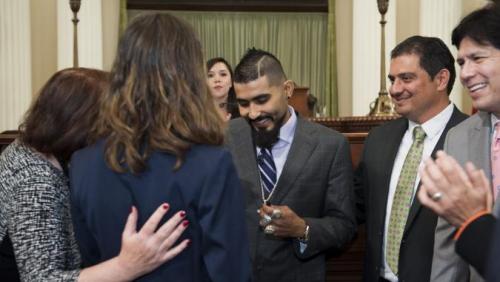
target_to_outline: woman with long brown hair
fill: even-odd
[[[74,154],[71,167],[72,203],[76,234],[81,247],[84,263],[91,265],[116,255],[119,250],[120,229],[118,223],[126,219],[128,206],[134,205],[147,216],[154,211],[154,207],[168,198],[172,211],[185,210],[189,226],[182,238],[190,239],[190,247],[177,257],[141,279],[141,281],[163,281],[167,279],[174,281],[249,281],[250,268],[242,194],[238,177],[229,152],[222,147],[224,123],[217,113],[206,83],[206,76],[201,45],[190,26],[184,22],[167,14],[152,14],[137,17],[128,27],[121,38],[111,77],[111,89],[104,102],[104,109],[97,125],[97,138],[95,144]],[[139,222],[145,220],[141,215]]]
[[[20,128],[19,138],[7,147],[0,156],[0,232],[1,252],[0,277],[3,281],[126,281],[134,279],[153,269],[176,255],[187,246],[187,240],[174,248],[170,249],[185,228],[180,222],[183,220],[180,212],[154,233],[163,215],[167,212],[168,206],[160,206],[139,232],[134,229],[139,212],[130,204],[129,211],[122,221],[117,223],[121,236],[117,239],[121,251],[107,261],[92,267],[80,269],[81,261],[74,235],[70,212],[70,191],[66,174],[66,165],[74,151],[86,146],[88,137],[99,111],[100,101],[109,84],[108,74],[102,71],[82,68],[62,70],[53,75],[42,89],[26,114]]]

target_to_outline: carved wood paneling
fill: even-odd
[[[393,120],[397,118],[396,116],[378,117],[366,116],[356,116],[354,117],[348,117],[326,118],[314,118],[309,120],[314,122],[319,123],[325,126],[336,130],[343,133],[369,132],[371,128],[378,126],[388,121]]]

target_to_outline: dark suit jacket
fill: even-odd
[[[283,239],[264,234],[259,225],[259,217],[256,211],[262,204],[259,172],[256,160],[256,150],[252,141],[250,125],[242,118],[231,120],[229,129],[228,145],[232,153],[246,197],[246,215],[248,236],[250,240],[250,253],[253,265],[253,277],[255,282],[298,281],[325,281],[325,260],[324,251],[330,248],[340,248],[351,239],[356,229],[352,185],[352,167],[347,140],[339,133],[320,125],[311,123],[299,117],[293,141],[282,172],[277,184],[275,193],[270,200],[273,205],[287,205],[310,226],[310,239],[304,253],[299,252],[299,240],[292,238]]]
[[[378,281],[380,274],[380,270],[382,266],[384,227],[386,213],[386,207],[392,169],[401,142],[408,125],[408,119],[400,118],[373,129],[365,141],[362,157],[355,174],[356,203],[358,212],[357,216],[360,223],[366,222],[366,250],[364,264],[364,281]],[[434,234],[437,218],[431,210],[421,206],[416,198],[411,206],[400,248],[399,269],[399,281],[413,281],[417,282],[428,281],[430,277],[434,239]],[[433,152],[433,156],[438,149],[442,149],[446,134],[449,129],[468,117],[455,108],[453,113]]]
[[[192,243],[179,255],[152,272],[142,277],[138,281],[187,281],[191,282],[210,281],[250,281],[250,264],[242,195],[239,180],[229,152],[224,149],[212,146],[194,145],[186,154],[182,165],[177,171],[172,170],[177,159],[171,154],[155,152],[148,158],[146,171],[134,176],[129,173],[114,173],[105,163],[103,153],[103,141],[73,154],[70,171],[72,199],[72,213],[76,235],[84,264],[92,265],[118,255],[121,241],[121,234],[132,205],[136,207],[139,213],[138,228],[142,226],[151,214],[163,203],[169,203],[171,207],[165,220],[181,209],[187,212],[186,218],[190,223],[180,240],[190,238]]]
[[[490,273],[488,281],[500,281],[500,275],[498,275],[498,261],[500,257],[500,241],[491,238],[498,238],[500,235],[500,225],[496,224],[497,220],[491,213],[478,218],[469,224],[456,242],[456,251],[464,260],[475,268],[482,277],[485,277],[488,264],[488,256],[490,259]]]
[[[456,159],[458,163],[463,166],[470,161],[479,169],[483,169],[488,179],[492,180],[491,165],[491,136],[492,130],[490,113],[479,111],[466,120],[450,130],[447,135],[444,145],[444,149],[448,154]],[[466,282],[471,282],[484,281],[484,278],[470,265],[459,257],[456,252],[456,245],[453,236],[457,229],[442,218],[438,218],[435,235],[434,252],[431,277],[431,281],[439,282],[443,281]],[[493,209],[494,215],[499,205],[500,201],[496,201]]]
[[[490,251],[488,264],[487,265],[487,282],[500,282],[500,272],[498,266],[498,262],[500,258],[500,224],[498,224],[498,220],[496,218],[490,219],[491,223],[484,223],[493,227],[489,231],[487,225],[484,231],[483,229],[483,233],[478,234],[484,236],[485,232],[491,232],[490,240],[487,240],[485,245],[486,249]],[[488,244],[492,245],[494,247],[490,250]],[[476,239],[481,237],[477,237],[476,236],[475,241],[479,241]],[[495,230],[492,232],[490,231]]]

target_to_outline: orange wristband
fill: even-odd
[[[459,239],[459,238],[462,234],[468,225],[478,218],[486,214],[489,214],[490,212],[486,210],[481,210],[483,211],[480,211],[468,218],[460,227],[456,232],[453,238],[455,241]]]

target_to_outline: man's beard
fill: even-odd
[[[246,119],[250,124],[253,142],[259,147],[264,148],[271,148],[278,140],[281,127],[282,127],[285,115],[276,120],[274,126],[271,130],[266,130],[265,128],[257,129],[252,125],[252,121],[258,121],[262,119],[268,118],[273,119],[269,116],[263,116],[259,117],[254,120]]]

